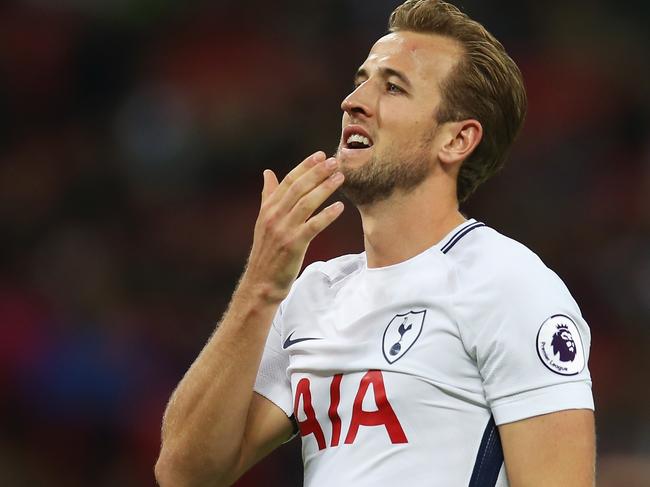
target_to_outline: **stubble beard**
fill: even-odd
[[[371,205],[386,200],[397,191],[407,192],[419,186],[432,171],[430,147],[433,135],[422,138],[419,144],[409,152],[399,154],[395,149],[389,149],[379,153],[373,154],[369,161],[357,168],[351,168],[342,163],[340,170],[346,178],[339,191],[357,207]]]

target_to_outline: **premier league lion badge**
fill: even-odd
[[[547,368],[560,375],[575,375],[582,371],[585,365],[585,358],[582,340],[576,325],[570,318],[564,315],[554,315],[546,320],[540,327],[537,337],[537,352],[540,359]]]
[[[407,313],[394,316],[385,329],[382,342],[384,356],[388,363],[392,364],[402,357],[414,344],[417,340],[422,332],[426,310],[420,311],[411,311]]]

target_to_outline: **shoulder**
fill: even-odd
[[[502,234],[489,226],[482,224],[464,236],[444,253],[458,274],[475,282],[497,282],[514,280],[519,281],[546,277],[556,279],[557,277],[544,263],[539,256],[523,244]]]
[[[511,303],[516,300],[522,304],[535,300],[565,301],[574,302],[564,283],[557,274],[545,265],[538,255],[521,243],[500,233],[492,228],[484,225],[468,233],[445,254],[448,259],[456,277],[459,292],[473,297],[476,302],[481,302],[483,297],[486,303],[506,300]]]
[[[349,254],[337,257],[327,261],[319,261],[309,264],[303,271],[296,284],[302,284],[306,282],[321,281],[325,282],[331,286],[360,271],[365,266],[365,258],[363,253],[359,254]]]
[[[346,280],[346,278],[359,272],[365,265],[365,259],[364,254],[351,254],[342,256],[326,261],[317,261],[312,263],[305,267],[301,274],[294,283],[288,296],[285,300],[285,304],[293,300],[298,296],[300,300],[306,298],[320,300],[320,298],[330,294],[332,289],[338,284]]]
[[[308,309],[319,309],[330,305],[332,297],[336,292],[339,283],[345,282],[347,278],[355,274],[364,268],[365,264],[364,254],[345,255],[326,261],[317,261],[307,265],[293,285],[287,297],[280,306],[280,312],[283,316],[289,309],[301,313]]]

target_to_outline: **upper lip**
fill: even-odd
[[[347,147],[347,141],[351,135],[355,134],[359,134],[369,139],[371,146],[374,143],[372,139],[366,129],[359,125],[355,124],[350,124],[344,128],[343,133],[343,144]]]

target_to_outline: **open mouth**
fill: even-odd
[[[359,126],[352,125],[345,128],[343,134],[344,147],[348,149],[357,150],[367,149],[373,146],[373,141],[364,129]]]
[[[371,147],[371,141],[366,137],[359,134],[354,134],[347,138],[346,147],[352,149],[363,149]]]

